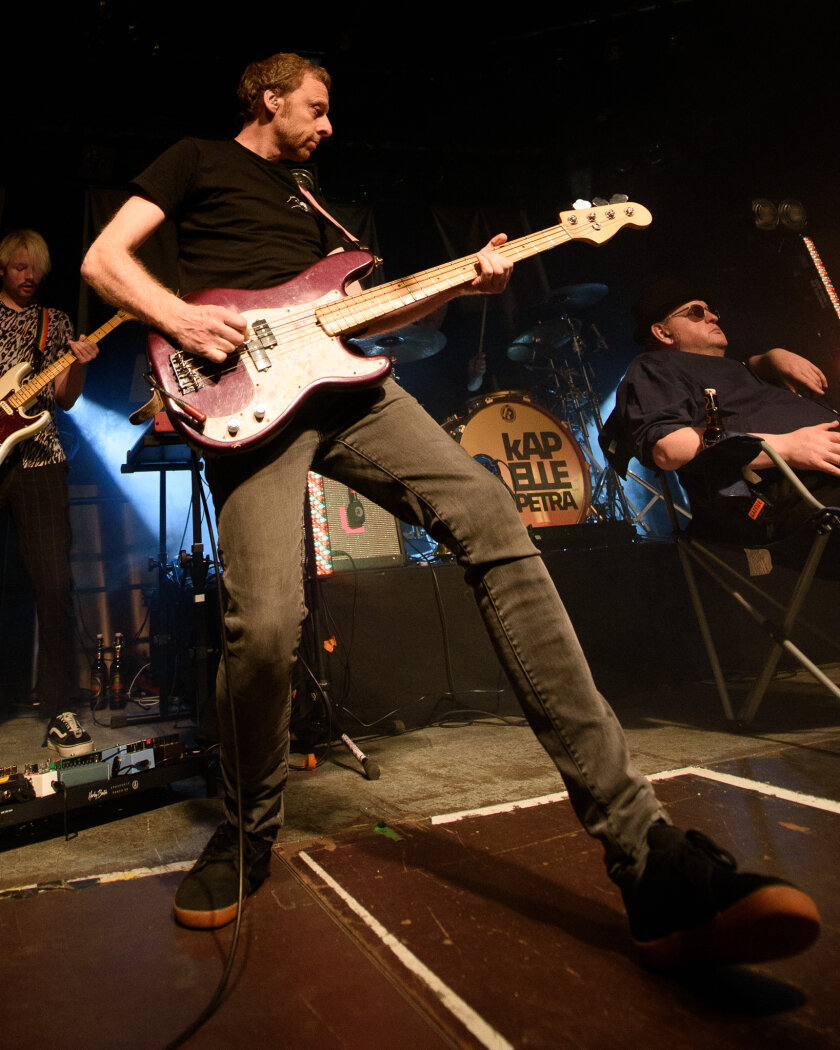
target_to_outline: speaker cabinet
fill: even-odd
[[[309,477],[309,492],[311,519],[319,575],[326,575],[332,572],[344,572],[404,565],[406,560],[401,524],[394,516],[347,486],[313,473]]]

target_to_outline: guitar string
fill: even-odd
[[[296,334],[313,316],[317,321],[319,313],[326,315],[335,314],[353,315],[366,307],[375,306],[384,312],[420,301],[448,287],[453,287],[468,280],[473,263],[473,257],[464,257],[440,265],[412,276],[396,280],[336,302],[316,305],[305,316],[295,315],[269,323],[267,327],[278,341]],[[572,238],[564,226],[558,226],[501,245],[498,250],[503,254],[524,258]],[[290,351],[271,347],[265,351],[272,359],[281,357]],[[203,375],[202,364],[193,369]],[[243,350],[237,349],[237,357],[241,356]],[[356,323],[364,323],[367,317]]]
[[[400,305],[408,305],[428,296],[442,287],[453,287],[462,280],[453,280],[453,275],[465,281],[470,275],[474,257],[468,256],[367,291],[335,303],[327,304],[320,310],[329,324],[329,314],[339,321],[355,313],[354,326],[374,319],[382,313],[379,303],[384,295],[396,293],[395,298],[405,295]],[[580,226],[562,223],[548,229],[524,236],[499,246],[496,250],[507,257],[522,259],[576,238],[606,229],[606,240],[618,231],[609,228],[616,225],[619,229],[634,217],[643,219],[645,212],[636,217],[637,205],[628,203],[620,214],[607,215],[608,208],[593,211],[593,219]],[[438,288],[431,287],[434,281],[438,282]]]
[[[410,305],[447,287],[454,287],[467,281],[471,275],[475,256],[468,256],[442,264],[420,273],[393,281],[334,303],[326,304],[321,311],[324,315],[334,315],[339,322],[343,316],[357,314],[359,318],[355,323],[364,323],[379,315],[378,307],[382,299],[390,296],[402,305]],[[571,237],[567,229],[560,225],[501,245],[496,250],[503,255],[524,258],[554,246]],[[372,306],[374,311],[368,316]]]

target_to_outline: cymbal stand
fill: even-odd
[[[639,510],[627,495],[616,471],[607,463],[602,464],[592,449],[585,417],[586,410],[590,412],[599,436],[603,429],[603,422],[600,410],[600,400],[593,386],[591,369],[582,359],[582,345],[578,336],[574,334],[572,342],[580,364],[579,374],[586,386],[585,392],[575,386],[576,373],[570,366],[559,372],[552,360],[551,371],[553,376],[562,376],[565,380],[568,392],[548,407],[553,413],[567,422],[575,435],[589,464],[593,480],[590,510],[600,520],[624,520],[648,533],[654,531],[646,519],[653,506],[663,498],[660,490],[644,478],[629,470],[626,475],[652,495],[647,503]],[[675,503],[675,510],[688,518],[692,516],[681,505]],[[599,504],[599,499],[603,490],[606,494]]]
[[[596,503],[602,492],[605,492],[603,504],[607,509],[608,516],[614,521],[619,520],[628,521],[643,528],[647,533],[652,530],[645,517],[648,508],[639,513],[628,498],[621,480],[606,460],[592,490],[592,504]],[[571,340],[572,348],[577,357],[588,395],[589,405],[598,435],[601,436],[604,428],[604,421],[601,415],[601,398],[596,396],[592,379],[592,369],[583,361],[583,344],[579,336],[574,332]]]
[[[588,414],[595,423],[598,434],[604,429],[600,409],[600,401],[594,387],[592,370],[582,357],[585,346],[580,336],[578,327],[572,319],[568,319],[571,348],[577,360],[577,368],[564,359],[565,368],[559,369],[553,357],[548,358],[549,364],[541,370],[546,374],[534,387],[538,390],[542,386],[548,409],[567,423],[578,441],[589,468],[592,481],[590,513],[599,520],[628,520],[650,532],[650,527],[645,519],[645,511],[638,513],[626,495],[616,472],[596,455],[589,437]]]
[[[597,476],[594,481],[591,500],[593,507],[603,507],[606,520],[625,520],[640,525],[646,532],[650,532],[650,527],[645,519],[644,514],[640,515],[627,497],[617,473],[607,462],[603,462],[594,455],[587,435],[585,445]],[[577,332],[573,331],[571,345],[579,364],[579,372],[584,385],[587,403],[599,437],[603,430],[603,421],[600,410],[600,399],[594,387],[592,369],[583,359],[584,346]]]

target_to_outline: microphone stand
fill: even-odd
[[[309,612],[302,629],[301,646],[305,644],[312,658],[313,666],[305,665],[312,679],[309,687],[311,700],[314,706],[320,698],[326,709],[328,721],[327,729],[329,745],[331,735],[330,726],[335,730],[340,741],[359,763],[368,781],[379,779],[381,771],[377,763],[366,755],[342,728],[339,716],[340,709],[330,695],[325,663],[323,643],[327,635],[323,628],[323,617],[320,590],[315,569],[316,563],[310,503],[308,497],[305,501],[304,543],[305,551],[304,578],[304,591],[306,606]]]

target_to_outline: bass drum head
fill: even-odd
[[[591,494],[589,470],[585,458],[568,425],[516,392],[501,392],[481,399],[481,404],[467,416],[453,417],[444,424],[445,428],[475,459],[500,478],[512,494],[523,523],[534,528],[580,524],[587,519]]]

